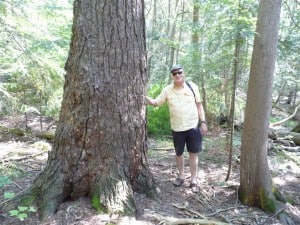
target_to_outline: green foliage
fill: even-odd
[[[147,129],[149,134],[152,135],[158,136],[159,135],[170,135],[171,129],[170,131],[170,127],[169,110],[167,104],[162,105],[164,106],[159,107],[147,106]],[[150,88],[149,92],[149,96],[155,97],[159,96],[158,95],[161,91],[163,87],[163,85],[154,85]]]
[[[59,111],[60,103],[56,103],[61,99],[62,91],[63,81],[63,69],[67,56],[71,34],[72,11],[72,7],[70,2],[66,0],[61,1],[43,0],[36,4],[32,4],[31,0],[26,1],[17,1],[5,2],[0,4],[0,10],[5,12],[5,14],[0,14],[1,25],[0,30],[1,34],[0,41],[0,106],[2,115],[24,113],[28,108],[34,109],[43,115],[57,116]],[[54,97],[59,100],[53,100]]]
[[[276,210],[277,205],[276,200],[273,194],[274,193],[267,193],[262,187],[260,188],[259,189],[260,202],[262,209],[263,209],[269,212],[275,212]]]
[[[10,199],[14,197],[15,195],[15,193],[11,192],[5,192],[4,195],[5,200],[6,199]]]
[[[146,36],[148,56],[148,72],[150,76],[150,86],[157,86],[170,80],[169,67],[176,62],[184,65],[188,77],[205,90],[208,113],[217,118],[220,114],[229,111],[232,88],[232,80],[235,46],[238,41],[240,47],[239,52],[238,64],[237,105],[236,117],[241,119],[244,108],[245,96],[247,88],[258,2],[254,0],[235,0],[203,1],[197,2],[199,13],[199,22],[193,22],[192,14],[195,1],[185,2],[184,6],[179,4],[170,4],[166,1],[158,2],[146,0]],[[58,117],[62,98],[64,77],[64,67],[67,57],[71,35],[72,15],[72,0],[42,0],[37,3],[31,0],[0,1],[0,8],[0,115],[19,114],[32,109],[40,114],[53,117]],[[299,4],[295,1],[290,1],[283,4],[282,11],[281,30],[278,48],[278,66],[274,82],[274,95],[278,95],[280,91],[284,86],[283,97],[290,91],[296,91],[300,84],[299,73],[298,53],[297,49],[300,44],[297,21],[300,17]],[[167,134],[169,125],[167,106],[154,109],[148,106],[148,129],[150,134]],[[193,33],[199,37],[199,43],[191,42]],[[153,4],[157,4],[156,8],[167,8],[171,10],[158,10],[154,12]]]
[[[18,178],[24,177],[26,174],[27,173],[23,170],[19,168],[16,165],[12,164],[8,164],[10,165],[0,166],[0,187],[4,185],[9,184],[13,179]]]
[[[28,213],[32,212],[36,212],[36,209],[34,207],[30,206],[29,207],[25,206],[18,206],[17,209],[11,210],[9,211],[9,215],[13,217],[16,217],[22,221],[23,221],[28,217]]]
[[[92,198],[92,206],[98,213],[107,212],[107,210],[105,206],[100,202],[100,197],[96,195],[95,194]]]
[[[8,176],[0,176],[0,187],[2,187],[8,184],[12,183],[12,182]]]

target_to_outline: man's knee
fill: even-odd
[[[198,153],[195,153],[189,152],[189,158],[192,159],[198,159]]]

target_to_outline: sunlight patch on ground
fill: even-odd
[[[18,157],[22,156],[38,154],[38,153],[47,152],[51,150],[51,145],[48,143],[44,141],[40,141],[36,142],[30,144],[25,142],[20,142],[11,141],[4,143],[0,142],[0,160],[4,160],[10,158]]]

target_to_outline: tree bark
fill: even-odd
[[[237,81],[238,77],[239,61],[241,44],[240,23],[239,19],[240,15],[240,6],[241,2],[239,0],[238,4],[237,25],[237,30],[235,44],[234,60],[233,69],[233,74],[232,78],[233,80],[232,88],[231,101],[229,117],[230,133],[230,140],[227,145],[229,150],[228,167],[227,175],[226,176],[225,181],[228,181],[230,176],[232,164],[233,141],[234,133],[234,125],[235,107],[236,99]]]
[[[276,56],[280,15],[281,0],[266,0],[259,3],[258,15],[256,33],[254,44],[247,97],[244,126],[241,148],[241,169],[240,178],[239,197],[243,203],[254,206],[260,207],[265,210],[274,212],[276,209],[276,203],[273,191],[272,180],[268,166],[267,155],[269,119],[271,107],[272,92],[272,88]]]
[[[70,49],[66,67],[66,73],[62,106],[53,148],[49,155],[47,166],[35,182],[32,189],[34,198],[38,201],[43,217],[55,212],[60,203],[68,199],[75,200],[83,196],[89,196],[92,200],[92,204],[98,211],[121,212],[129,213],[135,210],[132,194],[136,191],[142,191],[153,195],[154,181],[149,169],[146,157],[145,104],[144,94],[147,81],[145,40],[144,9],[143,1],[87,1],[75,0],[74,5],[74,16]]]

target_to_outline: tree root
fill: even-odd
[[[274,213],[274,217],[277,217],[280,222],[284,225],[295,225],[295,224],[290,217],[285,211],[285,207],[287,202],[287,200],[284,194],[276,187],[274,193],[273,193],[276,199],[277,204],[276,205],[276,212]]]

